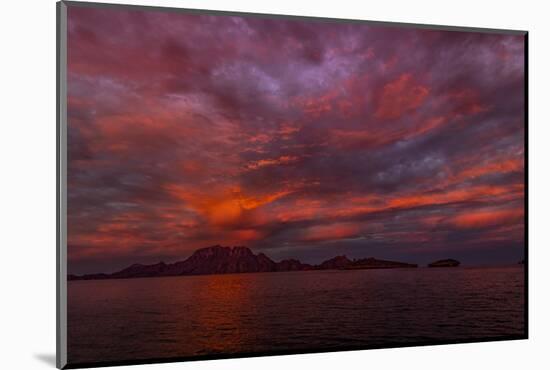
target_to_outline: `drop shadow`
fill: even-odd
[[[48,353],[50,354],[34,354],[34,357],[44,363],[52,367],[56,367],[56,355],[54,354]]]

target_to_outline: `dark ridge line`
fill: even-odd
[[[104,273],[99,273],[80,275],[67,275],[68,280],[96,280],[153,277],[201,275],[240,273],[296,271],[327,270],[387,269],[394,268],[417,268],[419,264],[383,260],[370,257],[350,260],[344,254],[334,257],[316,265],[307,264],[295,259],[287,259],[276,262],[263,253],[255,254],[248,248],[243,246],[227,247],[217,245],[196,250],[191,256],[184,260],[168,264],[161,262],[149,265],[139,264],[134,264],[124,269],[110,274]]]

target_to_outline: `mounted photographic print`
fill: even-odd
[[[90,3],[60,2],[58,12],[58,367],[83,367],[427,345],[527,338],[527,237],[526,228],[527,32]]]

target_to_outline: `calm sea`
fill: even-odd
[[[494,268],[462,268],[284,272],[89,281],[71,281],[68,285],[68,363],[133,360],[219,354],[233,354],[272,351],[349,348],[355,346],[378,346],[390,344],[519,336],[524,334],[524,271],[522,266]]]

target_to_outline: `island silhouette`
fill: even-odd
[[[445,259],[443,260],[439,260],[428,264],[428,267],[458,267],[460,264],[460,262],[456,260],[452,259]]]
[[[80,275],[68,275],[68,280],[124,279],[129,278],[157,277],[168,276],[218,274],[264,272],[298,271],[317,270],[344,270],[367,269],[418,268],[417,264],[384,260],[373,258],[350,259],[344,255],[340,255],[327,260],[317,265],[306,264],[296,259],[286,259],[276,262],[263,253],[255,254],[248,248],[243,246],[227,247],[217,245],[196,250],[191,256],[184,260],[173,263],[160,262],[155,264],[135,264],[114,273],[99,273]]]

